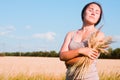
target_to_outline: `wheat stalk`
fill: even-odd
[[[77,78],[82,79],[85,75],[86,74],[91,63],[90,57],[89,59],[87,56],[82,56],[84,57],[81,57],[79,61],[70,68],[69,76],[73,76],[73,80],[75,80]],[[91,48],[98,50],[100,53],[108,53],[108,52],[105,48],[110,44],[112,43],[112,38],[110,37],[109,36],[104,38],[102,42],[99,41],[96,37],[97,37],[99,32],[100,32],[100,28],[101,29],[103,25],[97,30],[97,31],[92,34],[91,35],[88,41],[88,47]]]

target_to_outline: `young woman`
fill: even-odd
[[[82,55],[89,57],[92,62],[91,67],[90,65],[89,72],[83,77],[85,78],[81,79],[76,78],[75,80],[99,80],[98,71],[97,73],[96,64],[96,60],[99,56],[99,52],[96,50],[90,48],[89,49],[87,45],[87,41],[89,38],[91,33],[96,32],[94,31],[98,31],[97,30],[95,26],[100,22],[102,15],[102,9],[101,5],[95,2],[91,2],[86,5],[85,6],[82,11],[81,15],[83,23],[82,28],[79,29],[75,31],[72,31],[68,32],[64,40],[64,42],[61,48],[59,56],[60,58],[60,60],[65,61],[66,67],[67,65],[66,80],[73,80],[73,76],[69,76],[67,72],[69,72],[69,70],[73,64],[74,64],[80,60],[81,56],[84,56]],[[100,32],[99,32],[98,36],[98,40],[102,40],[104,37],[104,33]]]

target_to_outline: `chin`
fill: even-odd
[[[97,23],[91,22],[87,23],[90,25],[95,25]]]

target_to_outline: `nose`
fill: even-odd
[[[95,11],[92,11],[91,15],[95,16]]]

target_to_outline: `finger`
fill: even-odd
[[[92,51],[98,53],[98,50],[94,49],[92,49]]]
[[[89,58],[92,60],[96,59],[90,55]]]
[[[97,59],[92,56],[90,56],[91,61],[92,60],[94,60]]]
[[[93,60],[97,58],[96,57],[92,52],[89,52],[89,58]]]
[[[90,55],[94,58],[97,58],[99,54],[100,53],[93,52],[92,51]]]
[[[98,56],[99,54],[100,53],[93,52],[92,55],[94,56]]]
[[[89,52],[88,55],[89,58],[93,60],[93,57],[91,56],[91,52]]]
[[[92,57],[95,59],[98,57],[92,53],[91,56]]]
[[[103,40],[99,40],[99,42],[103,42]]]

